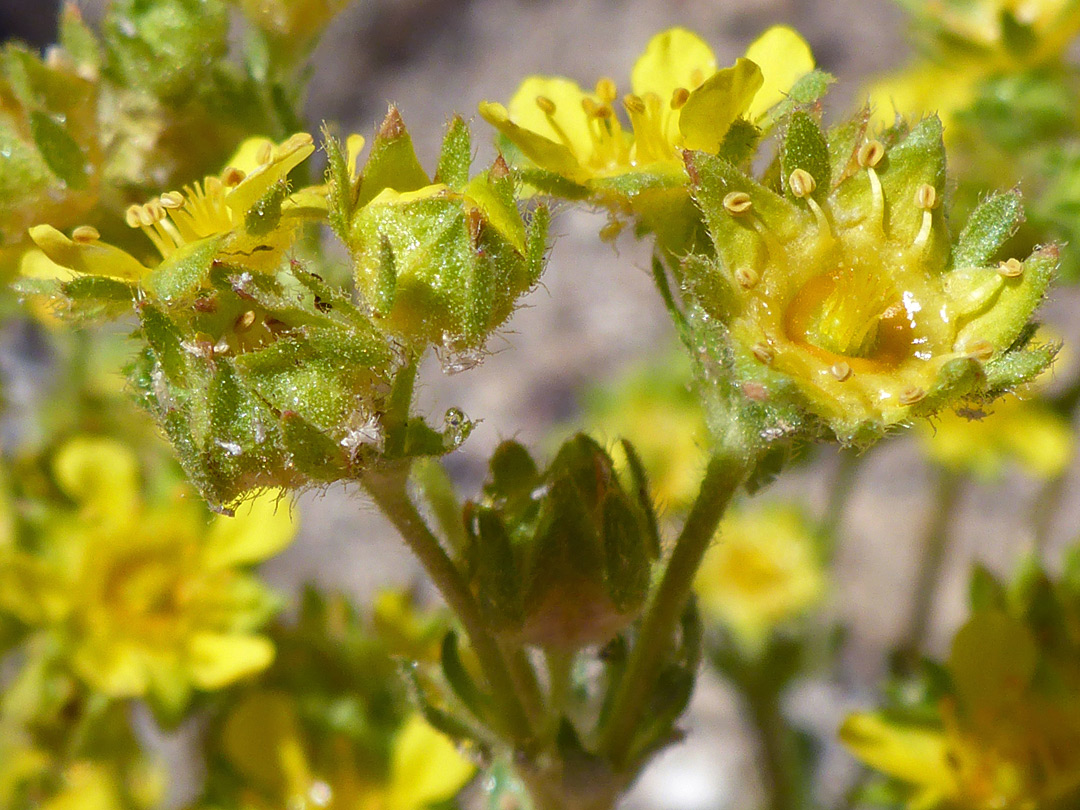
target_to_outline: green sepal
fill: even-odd
[[[469,181],[469,171],[472,159],[472,151],[471,134],[468,126],[462,117],[454,116],[450,122],[443,140],[434,182],[442,183],[452,189],[461,191]]]
[[[548,249],[548,239],[551,217],[551,209],[545,205],[539,205],[533,210],[527,231],[525,263],[527,279],[530,287],[538,283],[543,271]]]
[[[602,525],[604,561],[604,581],[609,595],[616,609],[622,614],[640,609],[647,597],[651,575],[652,549],[652,537],[647,533],[641,531],[641,520],[627,500],[615,495],[605,499],[602,511]]]
[[[30,113],[30,132],[36,146],[52,172],[72,189],[79,190],[86,188],[89,181],[90,169],[83,150],[64,125],[60,123],[51,115],[35,110]]]
[[[1002,247],[1015,233],[1024,219],[1023,207],[1020,192],[1013,191],[995,194],[985,200],[973,211],[959,236],[952,255],[952,266],[957,267],[985,267],[995,258]]]
[[[745,119],[739,117],[732,124],[727,131],[718,151],[719,155],[735,165],[741,165],[752,159],[763,136],[761,129]]]
[[[645,521],[646,535],[648,542],[647,552],[650,559],[654,560],[659,558],[661,553],[661,541],[659,533],[659,524],[645,468],[636,450],[626,438],[620,440],[620,445],[623,451],[637,498],[637,504],[644,514]]]
[[[414,191],[430,185],[431,181],[421,167],[414,150],[412,140],[396,107],[391,106],[378,132],[363,172],[355,206],[358,210],[376,197],[383,190],[389,188],[401,192]]]
[[[832,127],[826,133],[831,171],[831,181],[834,188],[858,170],[857,152],[864,142],[871,116],[870,106],[864,106],[859,112],[843,122]]]
[[[912,204],[918,187],[927,184],[934,188],[939,199],[943,199],[945,194],[946,171],[942,124],[938,116],[930,116],[917,123],[904,138],[890,148],[878,168],[885,199],[898,201],[897,209],[905,213],[901,216],[889,210],[887,229],[892,239],[909,243],[914,240],[921,227],[921,211]],[[941,223],[931,230],[931,240],[926,249],[926,254],[939,253],[947,256],[949,241],[947,226]],[[935,209],[935,218],[942,217],[942,205]]]
[[[1014,349],[992,358],[984,364],[983,371],[985,378],[984,388],[988,397],[994,397],[1033,380],[1050,366],[1057,352],[1057,347],[1049,346],[1039,346],[1034,348]]]
[[[272,233],[279,227],[282,215],[282,206],[289,194],[289,188],[287,182],[283,179],[272,185],[244,214],[244,230],[251,236],[262,237]]]
[[[68,2],[61,10],[58,27],[58,43],[74,62],[79,70],[96,73],[102,67],[103,57],[101,45],[93,31],[85,22],[77,5]]]
[[[764,133],[768,133],[771,128],[788,116],[793,110],[813,105],[827,94],[829,87],[837,80],[832,75],[819,69],[815,69],[799,78],[789,90],[785,98],[773,107],[767,113],[758,123]]]
[[[537,168],[532,168],[527,166],[518,169],[518,174],[522,182],[541,193],[557,199],[576,201],[587,200],[590,195],[589,188],[566,178],[556,173]],[[510,165],[520,166],[523,164],[509,160]]]
[[[488,734],[480,730],[448,708],[445,704],[421,678],[417,667],[412,662],[402,664],[401,671],[404,681],[408,684],[411,701],[418,707],[425,720],[434,728],[459,744],[465,744],[478,747],[480,756],[490,760],[491,742],[488,738]]]
[[[785,196],[794,197],[788,185],[789,178],[796,169],[807,171],[814,179],[816,184],[812,196],[820,202],[827,197],[831,187],[830,155],[826,139],[815,119],[805,111],[797,110],[791,115],[781,151],[782,180]]]
[[[355,208],[356,197],[359,190],[359,184],[354,185],[344,144],[337,138],[333,136],[324,123],[322,132],[324,150],[327,156],[327,165],[326,176],[328,188],[328,219],[333,232],[343,241],[348,239],[349,227]]]
[[[458,637],[456,632],[452,630],[447,632],[442,641],[440,656],[440,661],[443,674],[447,682],[464,705],[482,723],[490,716],[491,699],[483,693],[470,674],[462,659],[458,644]]]
[[[222,237],[208,237],[182,246],[164,260],[143,279],[142,286],[151,296],[167,306],[182,306],[189,302],[196,292],[208,281],[211,269],[220,247]]]
[[[115,279],[96,276],[79,276],[68,281],[45,279],[20,278],[11,285],[20,296],[39,297],[49,301],[52,314],[64,320],[78,323],[116,320],[130,313],[136,294],[134,285]]]
[[[1007,593],[1005,587],[994,575],[991,571],[982,564],[977,563],[973,567],[969,578],[968,589],[968,599],[970,608],[972,612],[987,610],[1005,610],[1007,606]]]
[[[453,482],[440,461],[436,458],[419,458],[411,467],[411,479],[421,493],[449,547],[458,555],[464,555],[468,546],[468,538],[463,521],[463,507],[459,499]]]
[[[466,512],[472,546],[469,558],[469,568],[474,590],[481,608],[496,627],[503,629],[518,629],[524,618],[523,594],[518,565],[507,529],[497,514],[489,508],[472,505]]]
[[[934,414],[956,401],[969,392],[981,380],[983,372],[980,364],[972,358],[956,358],[944,364],[938,373],[932,388],[928,391],[926,397],[911,407],[911,414],[918,416],[925,416]]]

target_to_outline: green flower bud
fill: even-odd
[[[591,438],[580,434],[565,443],[548,469],[541,473],[522,445],[508,441],[494,453],[482,501],[466,507],[469,547],[466,560],[473,587],[492,623],[503,633],[526,643],[567,650],[606,642],[636,617],[647,595],[651,564],[659,554],[658,534],[638,464],[630,464],[639,480],[631,491],[623,485],[608,454]],[[636,459],[631,448],[624,443],[628,455]]]
[[[454,353],[480,350],[489,334],[509,317],[519,296],[531,289],[539,279],[545,247],[548,216],[546,208],[538,208],[528,227],[518,212],[513,178],[500,158],[490,170],[469,180],[467,172],[471,149],[467,126],[458,118],[452,122],[445,139],[436,182],[430,181],[418,164],[408,134],[396,110],[392,107],[378,134],[360,182],[331,169],[336,188],[354,188],[354,195],[331,194],[331,220],[347,221],[345,241],[354,258],[357,286],[378,326],[416,352],[432,343]],[[343,216],[342,205],[351,209]]]
[[[870,440],[911,417],[933,413],[965,396],[987,398],[1016,385],[1050,360],[1052,352],[1028,351],[1028,326],[1058,263],[1056,247],[1038,249],[1027,261],[992,262],[1022,218],[1018,195],[1010,193],[990,198],[976,210],[954,246],[950,237],[942,204],[946,175],[940,123],[935,117],[883,134],[883,141],[865,137],[863,126],[844,125],[824,135],[811,115],[797,110],[790,118],[780,157],[780,177],[769,185],[755,181],[721,157],[700,153],[687,154],[693,192],[705,215],[716,257],[695,257],[684,264],[687,292],[699,308],[694,324],[709,353],[728,370],[723,375],[756,407],[763,436],[781,436],[810,417],[843,442]],[[1034,363],[1016,363],[1020,357],[1034,358]]]

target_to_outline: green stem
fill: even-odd
[[[963,479],[956,473],[943,469],[938,472],[936,483],[936,496],[930,518],[925,530],[921,546],[923,555],[917,572],[911,617],[905,641],[901,647],[901,664],[904,669],[911,669],[916,665],[925,648],[935,594],[948,547],[950,536],[949,531],[959,499]]]
[[[770,810],[798,810],[804,806],[798,778],[800,765],[793,735],[783,718],[777,694],[765,694],[748,690],[745,695],[751,719],[758,734],[767,800],[764,806]]]
[[[533,728],[540,728],[544,723],[547,712],[543,692],[541,688],[533,665],[525,649],[520,646],[516,646],[513,650],[507,653],[506,658],[517,692],[520,696]]]
[[[396,470],[389,472],[370,472],[363,475],[361,482],[376,504],[395,527],[435,583],[446,602],[465,628],[484,675],[502,712],[508,733],[516,745],[532,739],[531,727],[512,675],[498,643],[488,631],[483,617],[463,577],[428,527],[408,495],[406,484],[408,472]]]
[[[701,561],[715,534],[720,520],[731,499],[744,480],[749,468],[747,460],[721,453],[710,460],[698,495],[675,546],[659,584],[651,598],[618,688],[606,726],[601,733],[601,750],[606,751],[616,768],[624,766],[634,740],[634,731],[638,728],[675,629],[690,593],[693,580]]]

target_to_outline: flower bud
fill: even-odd
[[[541,474],[523,446],[507,441],[495,451],[483,500],[466,508],[470,546],[466,557],[473,587],[485,612],[500,632],[529,644],[568,650],[606,642],[636,617],[647,595],[651,563],[659,556],[658,536],[650,504],[642,497],[647,488],[636,485],[631,492],[623,485],[608,454],[589,437],[579,434],[565,443],[548,469]]]

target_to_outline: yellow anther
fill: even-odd
[[[185,204],[185,198],[182,193],[175,191],[171,191],[165,193],[160,196],[160,202],[163,207],[167,209],[177,209],[182,208]]]
[[[213,176],[209,176],[204,179],[203,189],[206,197],[215,197],[223,193],[224,189],[224,185],[218,177]]]
[[[989,340],[980,339],[969,344],[964,347],[964,352],[971,358],[981,362],[985,362],[992,358],[995,350],[993,345]]]
[[[813,193],[816,187],[816,181],[810,173],[803,169],[797,168],[791,174],[789,178],[789,186],[793,194],[798,198],[804,198]]]
[[[263,165],[267,164],[273,159],[273,145],[268,141],[261,144],[256,154],[256,160],[258,164]]]
[[[281,146],[281,151],[290,151],[310,145],[314,144],[314,138],[310,133],[303,132],[296,133],[289,137]]]
[[[88,225],[83,225],[75,228],[72,234],[72,240],[77,243],[82,244],[89,244],[100,240],[100,234],[96,228]]]
[[[535,100],[537,107],[546,115],[554,115],[556,111],[556,104],[549,98],[542,95],[538,95]]]
[[[225,186],[231,188],[239,185],[245,179],[246,175],[243,171],[235,167],[230,166],[225,169],[222,174],[222,181]]]
[[[142,227],[151,227],[157,220],[147,205],[137,207],[137,213],[139,225]]]
[[[766,343],[757,343],[752,348],[752,353],[757,360],[765,365],[769,365],[773,362],[775,355],[772,349]]]
[[[125,221],[128,226],[132,228],[140,228],[139,205],[130,205],[125,212]]]
[[[1022,262],[1015,258],[1010,259],[999,264],[997,269],[999,274],[1006,278],[1015,278],[1023,275],[1023,266]]]
[[[602,103],[610,104],[618,98],[616,84],[611,78],[603,77],[597,81],[595,88],[595,93]]]
[[[864,168],[872,168],[878,165],[884,156],[886,151],[884,145],[879,141],[875,139],[865,142],[860,148],[857,155],[857,159],[860,166]]]
[[[723,205],[728,212],[734,215],[742,214],[750,210],[752,206],[752,199],[746,192],[738,191],[728,192],[723,199]]]
[[[644,101],[640,96],[633,94],[626,94],[623,98],[623,103],[628,113],[643,114],[646,112],[646,106]]]
[[[256,313],[249,309],[237,317],[234,323],[234,331],[240,333],[248,331],[253,325],[256,319]]]
[[[911,386],[901,391],[898,397],[899,403],[904,406],[908,406],[918,403],[926,397],[927,393],[923,388],[916,386]]]
[[[145,204],[144,208],[153,219],[154,223],[159,222],[167,217],[167,213],[165,209],[162,205],[159,200],[155,199],[150,201]]]
[[[829,371],[838,381],[842,382],[848,380],[852,375],[853,371],[850,365],[847,362],[841,361],[834,364],[830,367]]]
[[[924,210],[929,210],[934,208],[937,203],[937,194],[936,190],[932,185],[924,183],[917,188],[914,195],[914,201],[916,206]]]
[[[690,95],[690,91],[683,87],[677,87],[673,92],[670,102],[670,105],[673,110],[679,110],[685,105]]]
[[[613,114],[611,108],[606,104],[600,104],[590,98],[586,97],[582,99],[582,107],[588,117],[601,119],[610,117]]]
[[[745,267],[740,267],[735,270],[733,275],[738,284],[743,288],[749,290],[756,286],[760,279],[758,273],[751,268]]]

